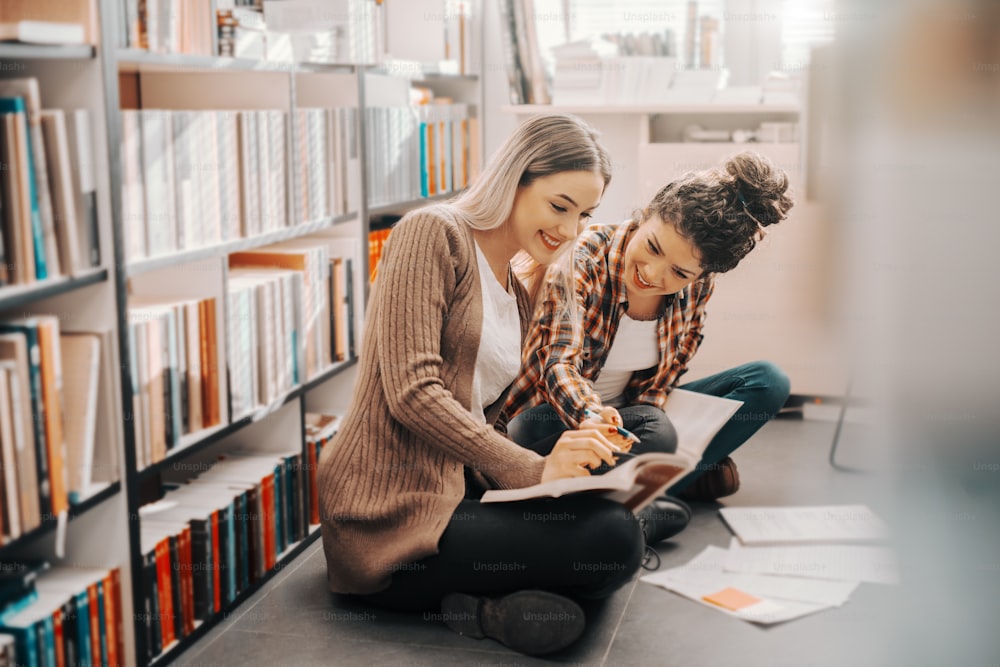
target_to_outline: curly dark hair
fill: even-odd
[[[788,176],[765,157],[750,151],[732,156],[721,168],[689,173],[663,187],[637,218],[642,221],[656,214],[666,223],[673,223],[680,234],[694,244],[700,256],[703,273],[724,273],[736,267],[764,235],[763,228],[784,220],[794,201],[788,196]]]

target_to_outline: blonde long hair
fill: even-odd
[[[494,230],[506,223],[511,214],[518,187],[531,185],[538,178],[569,171],[587,171],[601,174],[606,189],[611,179],[611,162],[607,152],[598,140],[598,133],[578,117],[566,114],[545,114],[532,117],[520,125],[508,138],[468,189],[449,203],[463,212],[465,220],[474,230]],[[539,264],[521,250],[511,262],[520,280],[525,284],[534,304],[547,267]],[[560,254],[560,262],[568,261],[570,270],[558,272],[572,280],[572,250]]]

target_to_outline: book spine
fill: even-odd
[[[107,612],[109,603],[108,596],[108,592],[105,588],[104,581],[100,579],[95,586],[97,593],[97,622],[99,641],[99,647],[102,657],[101,664],[105,666],[109,664],[109,640],[107,618]]]
[[[217,510],[211,513],[211,538],[213,557],[211,573],[213,597],[212,600],[212,609],[213,613],[219,613],[222,608],[222,603],[223,597],[221,587],[221,575],[220,570],[223,557],[223,553],[221,547],[219,527],[219,514]]]
[[[42,401],[45,407],[45,435],[49,465],[52,513],[58,514],[68,509],[66,458],[66,446],[63,430],[62,371],[59,345],[58,322],[55,318],[44,317],[40,319],[37,327],[40,356],[40,365],[42,381]]]
[[[212,595],[210,577],[212,561],[211,552],[211,539],[209,526],[207,522],[200,520],[193,520],[190,522],[191,528],[191,547],[193,562],[194,618],[199,621],[206,621],[211,615],[211,601]]]
[[[74,667],[80,664],[79,657],[80,653],[79,644],[79,633],[78,628],[79,622],[77,610],[77,602],[75,596],[70,596],[62,607],[63,621],[64,659],[65,664],[70,667]]]
[[[40,352],[37,327],[33,325],[13,325],[1,323],[0,331],[22,333],[27,341],[32,411],[32,429],[34,437],[38,484],[39,506],[41,516],[51,518],[53,514],[53,504],[47,442],[45,434],[45,407],[43,396]]]
[[[183,616],[184,612],[182,582],[180,533],[169,537],[168,544],[168,552],[172,616],[167,619],[174,637],[179,640],[185,636],[184,620]]]
[[[120,603],[118,592],[113,576],[110,570],[102,581],[104,597],[104,606],[103,627],[106,634],[106,644],[105,648],[106,664],[110,667],[114,667],[119,664],[120,656],[118,649],[118,634],[119,630],[117,622],[118,607]]]
[[[236,554],[236,589],[238,594],[247,589],[249,583],[247,575],[247,542],[246,537],[247,517],[246,494],[245,492],[236,497],[235,504],[235,532]]]

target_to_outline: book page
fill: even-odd
[[[678,388],[674,388],[670,393],[665,406],[664,411],[674,426],[678,437],[678,453],[683,453],[700,460],[703,453],[716,434],[739,409],[744,404],[740,401],[707,395]]]
[[[568,494],[590,491],[620,492],[623,504],[626,497],[631,504],[640,503],[640,507],[651,502],[650,489],[654,490],[671,481],[677,479],[697,463],[682,455],[662,453],[647,453],[631,459],[603,475],[565,478],[518,489],[488,490],[481,499],[481,503],[508,502],[533,498],[558,497]],[[669,472],[669,480],[663,478],[664,471]]]

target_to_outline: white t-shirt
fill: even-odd
[[[634,320],[626,314],[620,320],[618,329],[604,365],[593,385],[595,390],[600,396],[602,403],[617,408],[623,407],[624,403],[622,394],[632,376],[633,372],[657,366],[660,360],[660,355],[658,335],[659,320],[644,321]]]
[[[476,249],[482,292],[483,312],[482,331],[474,373],[470,406],[473,417],[485,423],[485,409],[497,400],[508,385],[512,383],[520,370],[521,348],[521,329],[516,297],[512,286],[507,290],[499,283],[477,243]]]

